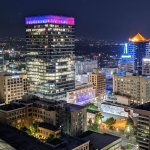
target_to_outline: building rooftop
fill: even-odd
[[[150,40],[150,39],[147,39],[144,37],[139,33],[137,33],[134,37],[130,38],[129,37],[129,41],[134,42],[149,42]]]
[[[0,140],[0,150],[16,150],[14,148],[7,143],[1,139]]]
[[[50,146],[45,144],[41,142],[35,138],[28,135],[26,133],[19,130],[10,126],[2,124],[0,124],[0,139],[1,139],[10,145],[15,149],[20,150],[47,150],[51,149]]]
[[[49,15],[45,16],[41,16],[27,17],[25,18],[25,22],[27,25],[32,24],[47,24],[45,23],[54,24],[61,24],[74,25],[75,23],[74,18],[70,17],[56,16]]]
[[[4,72],[0,72],[0,76],[13,76],[15,78],[16,76],[16,78],[20,76],[20,75],[24,75],[26,73],[12,73]]]
[[[60,129],[55,126],[51,124],[44,122],[41,123],[39,123],[38,127],[40,127],[54,131],[58,131]]]
[[[86,108],[83,106],[79,106],[81,105],[67,103],[67,105],[70,109],[70,111],[76,111]]]
[[[89,113],[96,114],[101,111],[98,110],[95,110],[87,109],[88,114]]]
[[[86,140],[90,140],[91,145],[92,143],[93,149],[101,149],[118,140],[120,140],[120,137],[115,136],[107,134],[105,134],[97,133],[92,131],[88,131],[84,133],[80,136],[78,136],[82,139]]]
[[[70,150],[75,148],[79,146],[88,141],[90,140],[84,140],[73,137],[68,136],[64,136],[63,138],[62,136],[62,140],[66,143],[67,143],[67,149]]]
[[[76,87],[75,90],[73,90],[70,92],[82,89],[86,88],[93,87],[93,84],[91,83],[82,83],[78,82],[80,83],[76,83]]]
[[[52,147],[57,147],[63,143],[63,140],[62,140],[58,138],[53,138],[55,139],[47,139],[46,143],[50,144]]]
[[[23,104],[16,104],[10,103],[12,104],[8,104],[0,106],[0,111],[9,111],[22,108],[25,107]]]
[[[51,108],[53,108],[57,106],[62,106],[67,103],[65,102],[67,101],[59,100],[61,101],[52,100],[50,101],[45,99],[41,99],[38,97],[28,97],[24,99],[23,99],[20,101],[17,100],[13,103],[16,103],[19,104],[17,103],[24,104],[26,105],[27,104],[32,104],[36,107],[37,105],[37,107],[41,107],[45,106],[50,109]]]
[[[143,110],[150,111],[150,102],[144,104],[134,107],[134,108]]]
[[[63,136],[59,139],[55,138],[57,139],[47,140],[47,143],[56,150],[70,150],[75,148],[81,145],[86,142],[87,142],[87,141],[74,137],[73,137],[66,135],[64,136]]]

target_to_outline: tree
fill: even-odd
[[[19,129],[22,131],[25,132],[27,131],[27,128],[25,127],[23,127]]]
[[[105,123],[109,126],[110,129],[112,129],[114,124],[116,123],[116,120],[112,117],[110,118],[108,118]]]
[[[98,107],[93,104],[90,104],[89,106],[88,104],[86,108],[90,110],[97,111],[98,111]]]
[[[88,121],[90,127],[92,124],[92,119],[91,117]]]
[[[132,135],[134,135],[134,131],[135,131],[134,127],[134,123],[131,117],[129,117],[128,119],[127,117],[127,121],[126,125],[124,133],[125,131],[125,133],[128,137]]]
[[[90,128],[90,130],[94,131],[98,131],[98,124],[94,123]]]
[[[102,122],[103,115],[102,117],[102,115],[99,111],[95,116],[95,123],[98,124],[101,122]]]
[[[134,126],[134,122],[131,117],[128,117],[127,120],[127,125],[129,125]]]

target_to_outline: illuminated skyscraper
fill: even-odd
[[[75,42],[74,44],[74,18],[69,17],[51,16],[40,16],[36,17],[27,17],[25,21],[26,25],[26,35],[27,57],[27,67],[28,79],[30,86],[30,92],[43,98],[52,100],[53,99],[57,100],[62,98],[66,96],[66,92],[71,91],[75,86],[74,63],[73,59]]]
[[[138,34],[131,38],[129,38],[129,40],[128,44],[125,44],[124,56],[123,54],[121,60],[119,64],[120,64],[119,68],[124,68],[124,71],[127,71],[137,73],[138,75],[142,75],[142,62],[145,57],[150,57],[150,40],[145,38],[140,34],[138,32]]]

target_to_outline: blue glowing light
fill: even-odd
[[[129,44],[125,43],[124,52],[124,54],[127,54],[128,52],[128,45]]]
[[[92,101],[95,97],[95,90],[94,92],[90,92],[86,93],[88,92],[82,93],[77,95],[76,103],[80,105],[83,105],[88,103]]]
[[[122,55],[121,58],[131,58],[131,55]]]

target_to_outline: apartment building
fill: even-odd
[[[125,76],[115,75],[114,74],[113,81],[113,92],[118,95],[128,96],[130,102],[128,103],[137,103],[142,104],[147,102],[150,101],[150,79],[149,77],[139,76],[135,76],[131,74],[126,74]]]
[[[93,84],[94,88],[96,91],[96,96],[100,96],[100,97],[104,98],[106,94],[106,78],[105,74],[101,73],[100,74],[98,69],[94,69],[92,74],[89,74],[88,79],[89,82]]]
[[[61,134],[61,132],[60,128],[57,128],[57,127],[45,122],[41,122],[43,123],[39,123],[37,130],[38,133],[40,137],[44,137],[44,140],[46,137],[46,139],[50,137],[59,138]]]
[[[57,102],[51,101],[53,102],[49,102],[40,100],[23,100],[19,101],[8,104],[1,106],[0,107],[0,122],[7,124],[11,124],[10,125],[18,128],[22,127],[27,126],[34,122],[46,122],[51,124],[55,126],[59,126],[62,122],[63,117],[62,119],[60,116],[61,113],[62,115],[64,114],[60,111],[63,111],[64,103],[65,105],[64,101]]]
[[[136,139],[138,143],[139,147],[140,150],[149,150],[150,148],[150,102],[146,103],[142,105],[137,106],[134,110],[135,113],[139,114],[137,122],[137,134]]]
[[[28,89],[27,79],[27,75],[25,74],[14,74],[16,75],[9,73],[8,73],[2,72],[4,73],[0,73],[0,101],[1,101],[7,104],[14,100],[18,100],[23,98],[21,97],[26,94]]]
[[[87,130],[86,125],[86,109],[82,106],[75,105],[71,104],[67,104],[66,101],[48,101],[36,99],[35,100],[31,99],[33,100],[23,100],[0,106],[0,122],[3,123],[8,124],[14,127],[20,128],[23,127],[28,126],[33,123],[36,122],[42,123],[43,122],[48,123],[59,128],[64,132],[72,136],[73,135],[77,135],[82,133]]]
[[[72,104],[67,104],[66,107],[65,114],[64,131],[67,134],[71,136],[77,136],[81,134],[87,130],[87,111],[85,107],[83,106]]]

